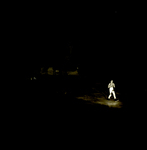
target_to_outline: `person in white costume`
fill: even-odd
[[[114,89],[115,87],[115,83],[114,85],[113,80],[110,80],[112,81],[108,84],[109,92],[110,93],[108,98],[109,100],[112,95],[113,94],[115,101],[116,99],[116,97]]]

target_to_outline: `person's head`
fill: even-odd
[[[113,83],[113,80],[111,80],[111,83]]]

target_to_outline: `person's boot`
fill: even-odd
[[[120,101],[116,98],[113,100],[118,101]]]

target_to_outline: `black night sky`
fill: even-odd
[[[38,65],[47,65],[50,63],[54,63],[61,64],[58,62],[62,62],[63,58],[69,51],[70,44],[73,48],[73,49],[75,60],[79,63],[84,67],[89,66],[95,70],[101,70],[105,76],[109,72],[118,78],[127,72],[131,75],[130,73],[144,71],[145,63],[145,43],[144,39],[142,35],[142,27],[136,22],[137,18],[137,12],[132,10],[126,9],[122,9],[116,6],[110,9],[87,8],[86,3],[84,7],[80,6],[75,8],[74,6],[67,7],[63,7],[57,6],[50,9],[47,7],[31,6],[24,10],[23,14],[20,15],[20,33],[22,36],[19,43],[27,61],[28,62],[24,62],[30,66],[30,64],[37,66]],[[129,80],[127,78],[128,74],[123,76],[125,76],[125,80]],[[132,71],[130,72],[130,66]]]

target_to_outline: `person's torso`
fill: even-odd
[[[109,87],[111,88],[115,87],[114,83],[109,83]]]

